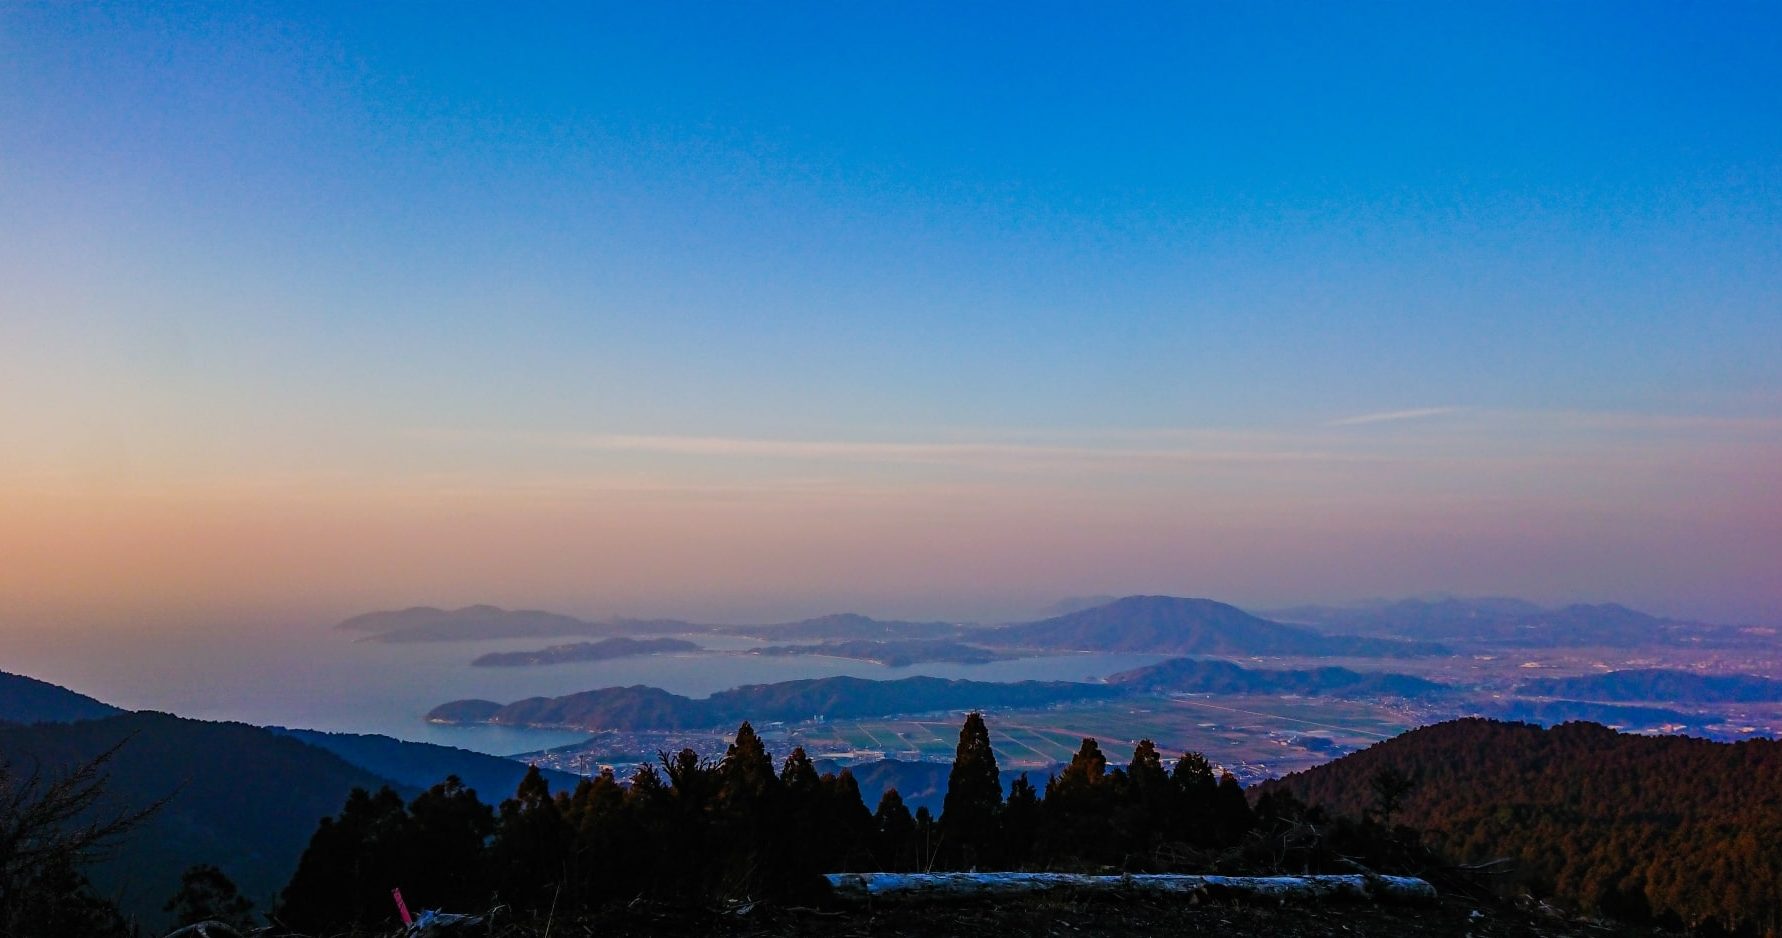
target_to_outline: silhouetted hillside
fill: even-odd
[[[520,761],[448,746],[400,740],[380,735],[337,733],[269,726],[269,731],[291,737],[334,754],[353,765],[408,788],[425,789],[455,774],[468,787],[492,797],[512,792],[526,773],[528,765]],[[540,770],[553,786],[572,787],[579,776],[548,769]]]
[[[1009,626],[976,634],[974,640],[1017,647],[1187,655],[1370,656],[1427,654],[1443,652],[1438,646],[1385,639],[1330,635],[1306,628],[1264,620],[1230,605],[1211,600],[1160,596],[1133,596],[1100,606],[1036,622]]]
[[[108,767],[108,806],[140,808],[165,798],[166,804],[119,844],[114,856],[91,869],[91,877],[101,894],[117,895],[123,908],[159,923],[161,904],[178,888],[180,874],[193,863],[216,863],[261,907],[288,880],[319,819],[335,812],[352,787],[381,787],[385,780],[334,755],[293,738],[243,724],[196,721],[149,711],[78,722],[0,726],[0,757],[22,766],[40,765],[49,777],[124,743]]]
[[[54,684],[17,674],[0,672],[0,721],[26,724],[42,722],[68,722],[109,717],[126,711]]]
[[[1681,703],[1782,702],[1782,681],[1754,675],[1707,675],[1668,669],[1631,669],[1581,677],[1535,679],[1518,686],[1518,692],[1531,695],[1607,701],[1660,701]]]
[[[1263,791],[1285,788],[1304,800],[1351,816],[1377,807],[1374,780],[1387,770],[1414,780],[1393,819],[1424,831],[1428,842],[1457,861],[1482,861],[1506,855],[1518,859],[1520,879],[1532,888],[1617,915],[1673,914],[1686,923],[1775,929],[1782,924],[1782,741],[1758,740],[1730,744],[1685,737],[1624,735],[1594,724],[1577,723],[1546,729],[1522,724],[1466,719],[1418,729],[1330,763],[1261,786]]]
[[[338,629],[367,633],[367,640],[385,642],[446,641],[509,638],[609,635],[616,631],[615,626],[592,623],[566,615],[534,610],[507,610],[488,605],[476,605],[453,610],[445,610],[432,607],[414,607],[402,610],[373,612],[349,618],[338,625]]]
[[[1696,729],[1715,721],[1674,709],[1649,706],[1569,700],[1482,699],[1465,704],[1468,714],[1501,720],[1529,722],[1549,726],[1578,721],[1585,721],[1627,730],[1644,730],[1681,727]]]
[[[748,719],[764,722],[805,719],[815,716],[850,718],[966,709],[1043,706],[1063,701],[1109,697],[1121,692],[1117,688],[1093,684],[1030,681],[1001,683],[914,677],[893,681],[874,681],[848,676],[736,687],[699,700],[644,686],[606,688],[553,698],[530,698],[505,705],[483,700],[454,701],[433,709],[426,718],[443,723],[488,722],[510,725],[563,726],[594,730],[721,728]]]
[[[1409,675],[1390,673],[1364,673],[1338,667],[1297,670],[1247,669],[1226,661],[1210,659],[1175,658],[1150,666],[1122,672],[1109,677],[1108,682],[1136,690],[1169,693],[1261,694],[1296,694],[1310,696],[1398,697],[1415,698],[1447,695],[1454,691],[1450,686]]]

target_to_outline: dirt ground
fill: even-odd
[[[1362,902],[1293,904],[1187,900],[1177,897],[1047,895],[1019,899],[931,902],[893,901],[819,909],[742,904],[725,909],[697,909],[640,903],[595,914],[521,922],[500,915],[481,926],[450,932],[451,938],[609,938],[613,936],[809,936],[813,938],[852,938],[856,936],[999,938],[1006,936],[1057,936],[1118,935],[1129,938],[1194,935],[1247,936],[1449,936],[1477,938],[1603,938],[1610,936],[1659,936],[1664,932],[1577,919],[1528,902],[1474,901],[1452,896],[1428,906],[1388,906]]]

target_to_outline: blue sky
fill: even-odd
[[[477,516],[529,518],[516,500],[551,491],[591,541],[650,541],[660,557],[610,582],[592,574],[612,558],[551,549],[550,574],[465,578],[482,554],[423,555],[376,586],[315,560],[332,603],[489,598],[647,612],[700,581],[699,604],[862,603],[999,608],[1051,593],[1148,588],[1265,602],[1443,589],[1635,600],[1705,616],[1782,617],[1782,595],[1744,558],[1782,546],[1776,512],[1753,507],[1782,477],[1782,231],[1782,12],[1763,4],[1021,6],[534,7],[520,13],[462,5],[11,5],[0,18],[0,429],[18,553],[44,530],[87,518],[38,572],[0,583],[0,599],[54,612],[69,598],[37,581],[116,573],[115,607],[205,608],[215,552],[294,551],[271,518],[326,502],[316,544],[384,523],[389,545],[485,538],[480,529],[398,519],[389,492],[474,505]],[[923,508],[990,554],[972,577],[926,566]],[[754,502],[713,549],[697,500],[716,490]],[[186,538],[142,505],[148,496],[215,519],[222,532]],[[161,566],[116,568],[131,544],[190,540]],[[778,544],[781,560],[740,575],[728,557],[750,543]],[[1144,533],[1142,560],[1085,533],[1096,525]],[[546,529],[514,519],[509,554],[546,553]],[[1438,563],[1383,546],[1419,534],[1448,538]],[[281,605],[288,583],[215,600],[230,609]],[[868,542],[884,546],[810,576],[808,558]],[[1328,570],[1330,550],[1370,543],[1379,563]],[[1214,556],[1199,535],[1215,528],[1238,554]]]

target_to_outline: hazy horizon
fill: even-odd
[[[547,6],[525,11],[315,4],[292,9],[13,5],[0,15],[0,422],[0,628],[186,631],[297,628],[376,608],[485,602],[576,613],[751,621],[847,610],[900,618],[1014,619],[1069,594],[1203,595],[1252,609],[1440,592],[1624,604],[1659,614],[1726,623],[1782,623],[1782,200],[1782,14],[1768,6],[1207,7],[1108,15],[933,7],[676,10]]]

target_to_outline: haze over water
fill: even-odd
[[[744,684],[844,675],[886,680],[918,675],[977,680],[1092,680],[1159,660],[1163,656],[1138,654],[1070,654],[966,665],[931,663],[898,668],[832,657],[729,655],[720,651],[762,645],[754,640],[704,635],[687,636],[713,653],[646,656],[535,667],[470,667],[472,659],[487,652],[532,649],[570,638],[388,644],[353,640],[355,635],[325,629],[266,635],[189,635],[171,640],[157,635],[112,639],[106,655],[56,634],[0,633],[0,658],[6,668],[65,685],[127,709],[155,709],[190,717],[353,733],[372,733],[505,755],[580,741],[587,733],[491,726],[447,726],[425,723],[423,714],[447,700],[478,697],[504,703],[532,696],[556,696],[602,687],[644,684],[695,698]]]

